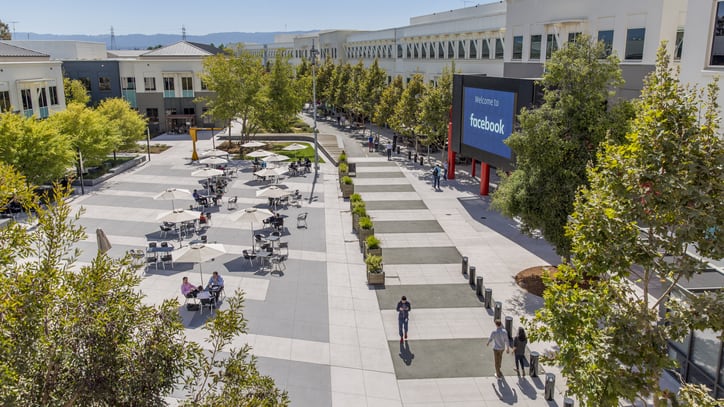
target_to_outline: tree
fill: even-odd
[[[423,145],[431,145],[440,147],[444,146],[447,141],[448,127],[450,112],[452,105],[452,89],[454,69],[454,64],[449,68],[445,66],[436,86],[430,86],[425,94],[420,106],[419,115],[419,124],[417,132],[422,134],[426,137],[422,141]]]
[[[213,350],[211,357],[197,344],[185,338],[176,300],[166,300],[159,306],[146,305],[137,286],[140,279],[129,258],[113,259],[99,252],[90,265],[74,270],[78,254],[74,247],[87,233],[76,223],[80,214],[73,216],[62,189],[55,197],[56,204],[35,202],[21,175],[8,166],[0,163],[0,205],[18,196],[30,213],[37,213],[37,227],[31,231],[19,224],[12,224],[0,230],[0,355],[3,361],[0,371],[0,405],[40,405],[151,406],[166,405],[164,400],[184,378],[190,392],[189,405],[287,405],[286,394],[276,389],[271,379],[260,375],[246,347],[241,352],[231,349],[230,357],[222,359],[220,354],[234,338],[244,331],[246,324],[242,312],[243,297],[238,292],[227,299],[228,310],[220,310],[206,324]]]
[[[393,115],[391,119],[392,128],[401,135],[414,137],[415,145],[415,150],[417,150],[418,139],[415,134],[416,129],[418,129],[420,124],[418,114],[419,105],[424,96],[426,90],[422,74],[414,74],[402,93],[399,100],[395,106]]]
[[[294,69],[289,62],[289,57],[285,56],[279,51],[273,64],[268,82],[267,93],[267,107],[264,114],[264,121],[267,126],[276,132],[288,132],[296,115],[301,109],[303,104],[303,100],[294,78]]]
[[[376,107],[373,117],[374,122],[378,125],[382,126],[386,126],[391,124],[395,106],[400,99],[403,91],[403,82],[402,78],[399,74],[393,80],[382,92],[379,103]]]
[[[61,133],[47,121],[39,121],[33,117],[27,118],[14,113],[7,112],[0,114],[0,161],[12,166],[23,175],[29,183],[40,185],[58,180],[66,174],[68,168],[73,166],[75,155],[69,138]]]
[[[121,142],[119,131],[100,113],[93,109],[77,103],[70,103],[65,111],[59,112],[49,117],[47,121],[63,135],[71,140],[74,151],[80,151],[85,164],[91,166],[100,165],[106,158]]]
[[[615,88],[623,83],[618,58],[614,55],[600,60],[604,45],[600,42],[593,44],[588,36],[579,36],[576,42],[571,43],[554,53],[545,70],[541,83],[544,93],[542,106],[534,109],[523,109],[518,116],[520,130],[514,133],[505,141],[515,155],[515,169],[510,176],[502,174],[499,189],[493,195],[492,206],[508,217],[520,217],[524,232],[531,233],[538,229],[545,239],[552,244],[560,255],[567,258],[570,252],[570,239],[565,235],[564,227],[572,211],[576,192],[581,186],[586,185],[586,165],[595,162],[595,152],[608,131],[625,131],[625,126],[609,126],[613,122],[626,123],[626,108],[607,109],[607,102],[613,98]],[[621,138],[623,134],[612,134],[612,138]]]
[[[347,86],[347,99],[344,107],[346,111],[348,111],[353,118],[353,122],[363,122],[363,115],[364,107],[363,90],[366,73],[366,70],[362,61],[361,60],[355,65],[350,67],[350,74]]]
[[[608,141],[604,144],[597,164],[588,171],[590,186],[584,187],[577,197],[567,233],[572,242],[572,266],[562,266],[544,294],[545,305],[534,317],[531,339],[553,341],[559,346],[552,359],[561,365],[569,390],[586,406],[618,406],[619,399],[634,400],[654,394],[656,402],[664,395],[658,388],[663,369],[675,367],[667,352],[667,341],[681,341],[691,329],[715,328],[722,338],[724,294],[717,293],[687,300],[668,297],[678,281],[703,271],[705,264],[686,253],[691,246],[702,257],[718,260],[724,257],[723,231],[724,217],[724,143],[718,135],[718,85],[714,81],[705,93],[680,85],[676,72],[670,66],[664,42],[658,51],[656,69],[647,77],[640,100],[635,104],[636,116],[624,143]],[[685,385],[681,399],[700,398],[692,405],[715,405],[694,387]],[[650,300],[649,287],[666,285],[659,300]],[[659,320],[659,306],[668,301],[665,320]],[[641,291],[633,289],[633,281],[641,287]]]
[[[8,25],[1,20],[0,21],[0,40],[11,40],[12,38]]]
[[[329,91],[330,91],[329,98],[329,102],[333,105],[335,109],[344,109],[351,97],[350,87],[350,83],[352,71],[352,68],[349,64],[337,65],[332,76]]]
[[[87,105],[90,101],[90,97],[88,91],[83,83],[79,80],[72,79],[68,78],[64,78],[63,81],[65,95],[66,101],[66,105],[73,103],[78,103],[83,105]]]
[[[371,66],[365,71],[365,75],[360,87],[359,93],[361,100],[361,113],[366,119],[371,121],[381,98],[383,92],[386,87],[386,72],[380,67],[377,59],[375,59]]]
[[[115,148],[120,150],[132,148],[138,143],[137,142],[144,139],[146,133],[147,119],[132,108],[128,102],[119,98],[104,99],[96,109],[109,123],[111,127],[118,129],[120,140],[120,144]]]

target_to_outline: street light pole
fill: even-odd
[[[314,40],[313,40],[311,52],[312,62],[311,66],[312,72],[313,98],[313,126],[314,140],[315,162],[315,180],[318,175],[319,165],[318,142],[317,115],[316,90],[316,73],[315,69],[316,65],[316,59],[317,51],[314,47]]]
[[[151,158],[150,151],[150,130],[148,126],[147,127],[146,131],[147,139],[146,137],[147,145],[147,152],[148,160],[150,163]]]

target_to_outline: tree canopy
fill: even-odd
[[[110,126],[118,130],[120,138],[120,144],[115,148],[120,149],[127,149],[135,146],[137,142],[145,138],[146,130],[146,118],[133,109],[127,101],[119,98],[109,98],[102,101],[96,109],[108,121]]]
[[[66,105],[73,103],[78,103],[83,105],[87,105],[90,101],[90,96],[84,84],[79,80],[67,78],[63,78],[63,82]]]
[[[417,132],[424,136],[422,142],[424,145],[441,147],[447,142],[448,126],[453,97],[452,93],[454,69],[454,63],[449,67],[444,67],[436,85],[429,86],[421,103],[419,114],[419,124]]]
[[[88,166],[100,165],[110,153],[117,149],[121,142],[119,129],[113,126],[101,113],[96,110],[77,103],[71,103],[66,110],[56,113],[46,120],[61,133],[70,139],[75,151],[80,151],[84,161]]]
[[[0,40],[10,40],[13,38],[12,37],[8,24],[7,24],[1,20],[0,21]]]
[[[289,62],[289,57],[285,56],[280,51],[277,55],[272,65],[270,74],[267,83],[267,106],[264,110],[263,120],[266,127],[276,132],[287,132],[291,129],[291,125],[297,114],[302,108],[304,99],[300,92],[304,89],[297,84],[294,73],[294,68]]]

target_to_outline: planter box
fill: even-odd
[[[374,249],[370,249],[366,247],[366,242],[365,245],[365,258],[370,255],[375,255],[382,256],[382,248],[380,247]]]
[[[358,223],[359,219],[359,215],[354,213],[352,215],[352,228],[354,233],[358,233],[359,228]]]
[[[370,285],[384,285],[385,283],[385,275],[384,271],[379,273],[372,273],[368,271],[367,274],[367,283]]]
[[[360,250],[364,252],[364,247],[367,237],[374,234],[374,228],[369,229],[365,229],[359,228],[358,231],[358,236],[360,244]]]
[[[354,192],[354,184],[342,184],[340,185],[341,189],[343,198],[348,199]]]

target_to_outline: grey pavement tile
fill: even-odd
[[[387,201],[369,201],[365,202],[367,210],[411,210],[428,209],[424,201],[420,200],[391,200]]]
[[[391,161],[365,161],[355,162],[354,159],[353,158],[349,161],[357,163],[355,164],[359,167],[397,167],[397,164]]]
[[[362,178],[404,178],[404,174],[398,170],[399,171],[379,172],[357,172],[355,177]]]
[[[330,366],[262,357],[257,357],[257,366],[260,372],[273,378],[278,388],[288,391],[291,406],[331,406],[331,371]]]
[[[355,192],[361,193],[366,192],[414,192],[415,190],[412,185],[406,184],[391,184],[389,185],[355,185]]]
[[[451,246],[449,247],[417,247],[395,248],[383,248],[383,259],[385,264],[447,264],[458,263],[462,261],[462,256],[456,247]]]
[[[411,221],[374,221],[374,227],[375,233],[440,233],[444,231],[436,220],[413,220]]]
[[[414,285],[386,285],[384,289],[376,290],[375,292],[381,309],[395,309],[398,302],[403,295],[407,297],[414,309],[433,308],[453,308],[484,307],[482,299],[477,296],[475,290],[471,289],[470,285],[464,283],[462,284]]]

